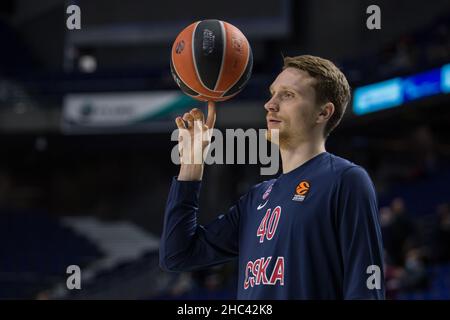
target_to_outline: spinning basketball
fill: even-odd
[[[248,41],[241,31],[234,26],[226,22],[218,20],[205,20],[193,23],[184,29],[177,37],[173,45],[171,53],[171,72],[176,82],[183,92],[197,100],[206,101],[224,101],[233,97],[243,89],[250,77],[253,63],[252,52]]]

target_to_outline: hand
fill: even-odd
[[[184,114],[183,117],[177,117],[175,121],[179,130],[178,144],[179,148],[181,164],[178,180],[183,181],[198,181],[202,179],[204,163],[203,155],[205,154],[210,143],[212,134],[216,118],[215,102],[209,100],[208,105],[208,116],[206,122],[204,120],[204,115],[202,111],[196,108],[193,109],[189,112]]]

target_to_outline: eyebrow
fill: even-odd
[[[291,90],[296,92],[300,94],[300,91],[292,87],[286,86],[282,85],[284,86],[280,86],[280,89],[287,90],[285,89],[290,90]],[[273,90],[273,85],[270,85],[269,90],[271,93]]]

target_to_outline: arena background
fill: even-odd
[[[226,20],[240,28],[250,41],[254,56],[253,75],[244,91],[229,102],[219,103],[216,127],[222,130],[229,128],[265,128],[263,104],[268,97],[268,86],[282,66],[282,55],[315,54],[332,60],[346,73],[355,94],[357,88],[382,83],[370,88],[373,100],[355,99],[349,106],[343,122],[327,141],[328,151],[347,158],[367,169],[375,184],[378,194],[386,257],[385,265],[388,299],[450,299],[450,94],[450,3],[446,0],[421,1],[301,0],[191,1],[97,0],[63,1],[1,0],[0,8],[0,299],[234,299],[236,290],[236,267],[233,263],[201,272],[175,274],[163,272],[158,265],[158,245],[169,184],[178,169],[171,161],[170,153],[175,144],[170,138],[175,126],[172,118],[201,103],[186,99],[170,76],[169,60],[171,45],[179,31],[194,21],[210,18]],[[213,165],[206,168],[201,201],[201,222],[206,222],[227,209],[253,184],[269,178],[259,174],[259,165]],[[71,3],[81,7],[81,30],[68,30],[66,9]],[[374,3],[381,8],[381,30],[368,30],[366,8]],[[68,290],[66,283],[69,265],[80,265],[82,290]],[[401,102],[390,99],[392,82],[399,80],[406,93]],[[142,108],[143,114],[135,114],[131,111]]]

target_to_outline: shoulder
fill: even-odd
[[[342,171],[341,176],[341,182],[350,183],[368,183],[372,184],[372,182],[369,175],[366,170],[362,167],[358,165],[357,165],[350,167]]]
[[[361,166],[341,157],[331,154],[330,153],[328,160],[328,170],[332,172],[335,179],[335,184],[339,187],[350,188],[354,190],[355,192],[357,188],[365,187],[364,188],[374,189],[372,181],[367,171]]]
[[[329,153],[327,160],[326,167],[329,172],[334,174],[337,178],[341,180],[358,179],[358,177],[363,179],[368,178],[370,179],[368,174],[366,170],[361,166],[351,161],[333,154]]]
[[[354,167],[358,167],[358,165],[344,158],[337,156],[333,154],[329,153],[327,159],[327,168],[331,171],[336,174],[341,174],[347,170]]]

